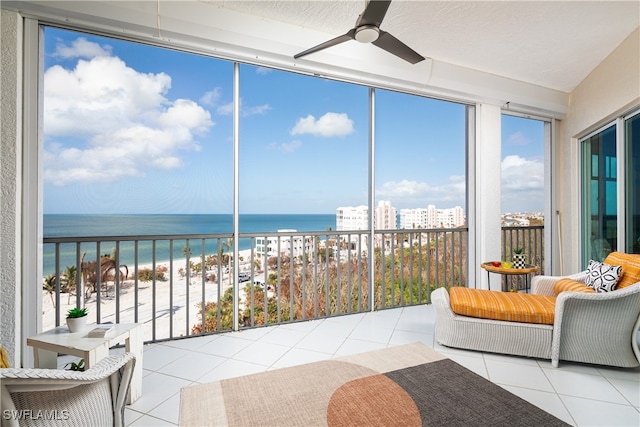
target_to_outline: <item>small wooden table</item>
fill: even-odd
[[[87,369],[91,368],[100,360],[109,355],[109,348],[121,342],[125,342],[126,351],[134,353],[136,360],[132,378],[128,400],[129,405],[141,396],[142,384],[142,368],[143,346],[142,325],[134,323],[124,324],[113,324],[113,328],[104,338],[88,338],[88,333],[96,325],[87,325],[87,330],[71,334],[66,326],[61,326],[34,336],[27,338],[27,345],[34,348],[34,363],[36,368],[43,368],[56,369],[58,353],[71,355],[83,358]]]
[[[525,275],[525,291],[528,292],[530,285],[530,274],[538,272],[538,266],[527,264],[526,263],[524,268],[512,268],[496,267],[491,264],[491,262],[486,262],[481,264],[481,268],[487,270],[488,280],[490,289],[490,273],[500,274],[505,276],[514,275]],[[502,290],[505,291],[504,287]]]

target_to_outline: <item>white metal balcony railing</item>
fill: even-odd
[[[430,294],[436,287],[467,286],[467,229],[445,229],[382,230],[374,232],[374,244],[369,246],[370,231],[283,232],[271,233],[239,233],[238,246],[250,248],[239,251],[238,277],[233,277],[234,265],[231,234],[43,238],[44,267],[43,326],[45,330],[61,324],[68,309],[75,306],[87,306],[91,322],[144,323],[145,343],[232,330],[236,314],[240,329],[321,318],[430,302]],[[502,237],[504,252],[515,246],[524,246],[533,263],[542,266],[542,227],[504,227]],[[234,313],[235,286],[239,287],[238,313]]]

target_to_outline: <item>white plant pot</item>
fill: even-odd
[[[521,269],[525,268],[526,264],[526,258],[525,254],[513,254],[512,259],[513,268],[520,269]]]
[[[89,316],[82,316],[84,317],[72,318],[66,318],[67,325],[70,332],[73,333],[81,332],[85,330],[87,325],[87,317]]]

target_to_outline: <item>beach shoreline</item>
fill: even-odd
[[[119,298],[115,298],[115,284],[109,281],[98,297],[96,292],[92,293],[89,298],[85,298],[84,305],[89,311],[88,324],[103,323],[143,323],[144,341],[187,336],[191,334],[191,327],[202,322],[202,315],[198,314],[200,304],[219,301],[218,295],[222,295],[226,289],[230,287],[230,274],[225,272],[225,267],[221,266],[222,278],[214,282],[207,278],[207,272],[203,274],[192,272],[191,277],[181,273],[186,271],[186,259],[154,263],[156,268],[167,268],[165,280],[137,282],[137,290],[133,270],[129,268],[129,277],[120,283]],[[49,292],[43,290],[42,308],[43,318],[43,331],[55,328],[55,307]],[[60,305],[60,326],[66,326],[65,320],[67,311],[76,306],[76,296],[61,292],[59,301]],[[251,249],[239,251],[239,270],[250,272]],[[153,269],[153,262],[138,265],[138,275],[142,269]],[[255,273],[254,280],[264,280],[264,273]],[[214,271],[208,272],[218,274],[217,266]]]

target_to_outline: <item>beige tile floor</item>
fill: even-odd
[[[191,384],[205,383],[227,378],[419,341],[446,355],[453,360],[572,425],[579,426],[640,426],[640,369],[619,369],[565,362],[556,369],[552,368],[549,361],[452,349],[441,346],[434,342],[435,309],[430,305],[423,305],[248,330],[146,345],[144,350],[143,393],[141,398],[126,409],[126,425],[131,426],[150,426],[177,425],[179,420],[180,389]]]

